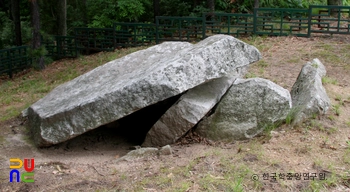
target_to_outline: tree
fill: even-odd
[[[333,5],[342,6],[342,0],[327,0],[327,5]],[[338,10],[336,9],[331,9],[331,15],[335,17],[337,16],[338,12]]]
[[[21,46],[22,44],[21,29],[20,12],[20,7],[19,0],[11,0],[11,8],[12,16],[15,28],[15,43],[17,46]]]
[[[210,16],[212,20],[214,15],[215,9],[215,0],[207,0],[208,7],[210,11]]]
[[[254,8],[259,8],[259,0],[254,0]]]
[[[57,0],[57,18],[58,30],[57,34],[61,36],[66,36],[67,34],[67,1],[65,0]]]
[[[156,23],[156,17],[160,15],[159,2],[161,0],[153,0],[154,12],[154,23]]]
[[[327,5],[336,5],[341,6],[343,4],[342,1],[343,0],[327,0]]]
[[[87,26],[88,24],[87,9],[87,0],[82,0],[82,4],[81,9],[83,16],[82,20],[83,18],[83,21],[84,25]]]
[[[44,60],[43,56],[40,52],[41,48],[41,41],[40,26],[40,22],[39,5],[37,1],[38,0],[30,0],[31,15],[32,19],[33,33],[33,37],[32,41],[33,45],[33,51],[38,54],[34,54],[38,57],[34,59],[37,59],[36,64],[37,62],[37,67],[41,70],[45,69]]]

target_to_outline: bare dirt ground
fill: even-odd
[[[114,129],[100,128],[61,144],[47,148],[37,148],[33,146],[22,118],[14,118],[0,123],[0,191],[185,191],[350,191],[350,47],[350,37],[346,36],[327,37],[300,38],[294,37],[254,37],[243,40],[254,45],[263,53],[263,59],[251,67],[247,77],[260,77],[268,79],[290,90],[303,64],[317,57],[326,66],[328,79],[325,79],[324,85],[335,107],[331,108],[325,116],[320,116],[296,127],[284,125],[263,136],[247,141],[239,141],[231,143],[209,143],[201,142],[199,138],[194,135],[189,135],[180,142],[171,146],[174,152],[172,155],[148,156],[126,161],[117,161],[128,152],[134,144],[129,142],[127,138],[122,138]],[[35,158],[35,183],[9,183],[9,158]],[[314,180],[306,178],[306,173],[318,175]],[[293,178],[289,180],[281,175],[293,174]],[[277,174],[276,182],[272,179],[273,174]],[[297,173],[302,175],[301,179],[295,177]],[[320,173],[325,174],[325,179],[320,178]],[[46,71],[55,71],[49,67]],[[55,68],[60,65],[56,63]]]

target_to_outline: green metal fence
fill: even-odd
[[[264,8],[254,9],[254,28],[253,33],[257,35],[285,36],[291,35],[304,37],[308,37],[308,20],[309,22],[308,15],[309,11],[306,9],[280,9]]]
[[[81,52],[86,52],[86,53],[102,51],[113,51],[114,49],[116,39],[115,36],[115,30],[112,28],[75,28],[75,39],[78,51]]]
[[[251,35],[253,32],[254,25],[253,21],[254,19],[254,15],[252,14],[248,14],[226,13],[216,13],[212,15],[210,13],[206,13],[202,16],[206,19],[205,22],[205,27],[207,35],[214,34],[223,34],[232,35],[236,37],[243,36]]]
[[[291,35],[305,37],[310,37],[313,33],[336,34],[350,34],[350,6],[310,6],[309,9],[258,8],[251,14],[223,13],[204,13],[202,17],[173,17],[157,16],[155,24],[147,23],[114,23],[113,28],[75,28],[75,36],[53,36],[51,40],[43,40],[43,44],[46,48],[48,52],[47,56],[57,59],[71,57],[76,57],[80,53],[89,53],[101,51],[112,51],[118,48],[136,46],[148,45],[165,41],[198,41],[203,39],[207,36],[215,34],[224,34],[236,36],[250,35],[254,34],[259,35],[284,36]],[[12,77],[13,73],[26,68],[31,65],[31,60],[28,55],[28,48],[24,46],[10,49],[0,50],[0,75],[7,74]]]
[[[156,43],[159,43],[165,41],[197,41],[202,39],[205,38],[205,23],[203,17],[175,17],[159,16],[157,17],[156,18]]]
[[[156,42],[156,26],[155,24],[143,23],[114,23],[115,37],[116,41],[114,47],[116,48],[148,45]]]
[[[77,57],[78,52],[77,47],[76,41],[74,36],[54,36],[53,39],[49,40],[43,40],[43,46],[44,44],[48,53],[47,54],[47,55],[55,60],[63,58],[73,58]]]
[[[308,37],[310,37],[311,33],[315,33],[336,34],[350,34],[350,6],[310,6],[309,9],[309,18],[308,33]]]
[[[21,47],[9,48],[11,49],[0,50],[0,76],[7,75],[11,78],[13,77],[13,74],[28,68],[31,67],[32,61],[29,55],[29,50],[28,46],[19,46]]]

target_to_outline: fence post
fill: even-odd
[[[253,33],[255,36],[257,29],[257,20],[258,8],[254,8],[253,11]]]
[[[158,27],[159,29],[159,19],[157,15],[156,17],[156,44],[159,44],[159,32]]]
[[[312,10],[313,6],[311,5],[309,6],[308,15],[308,31],[307,38],[310,38],[311,34],[311,24],[312,14]]]
[[[10,51],[11,49],[7,50],[6,52],[8,63],[8,74],[11,79],[12,79],[13,75],[13,65],[12,60],[10,56]]]
[[[113,46],[114,50],[117,49],[116,44],[116,24],[114,21],[113,26]]]
[[[202,17],[202,39],[205,39],[206,37],[206,24],[205,19],[205,15],[203,12]]]

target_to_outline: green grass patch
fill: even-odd
[[[261,67],[262,68],[266,68],[269,64],[264,60],[260,60],[257,64],[257,66]]]
[[[259,77],[254,73],[247,73],[245,76],[245,78],[254,78]]]
[[[348,122],[345,123],[350,127],[350,119]]]
[[[338,81],[337,80],[327,76],[323,76],[325,77],[322,77],[322,83],[325,84],[330,84],[337,85],[338,83]]]
[[[341,111],[340,110],[340,104],[335,104],[337,105],[332,105],[332,108],[335,114],[335,115],[339,116]]]
[[[325,174],[325,179],[322,178],[322,179],[318,177],[311,181],[309,187],[312,191],[327,191],[331,188],[336,187],[338,182],[340,178],[334,174],[326,173]],[[326,190],[327,188],[328,190]]]

